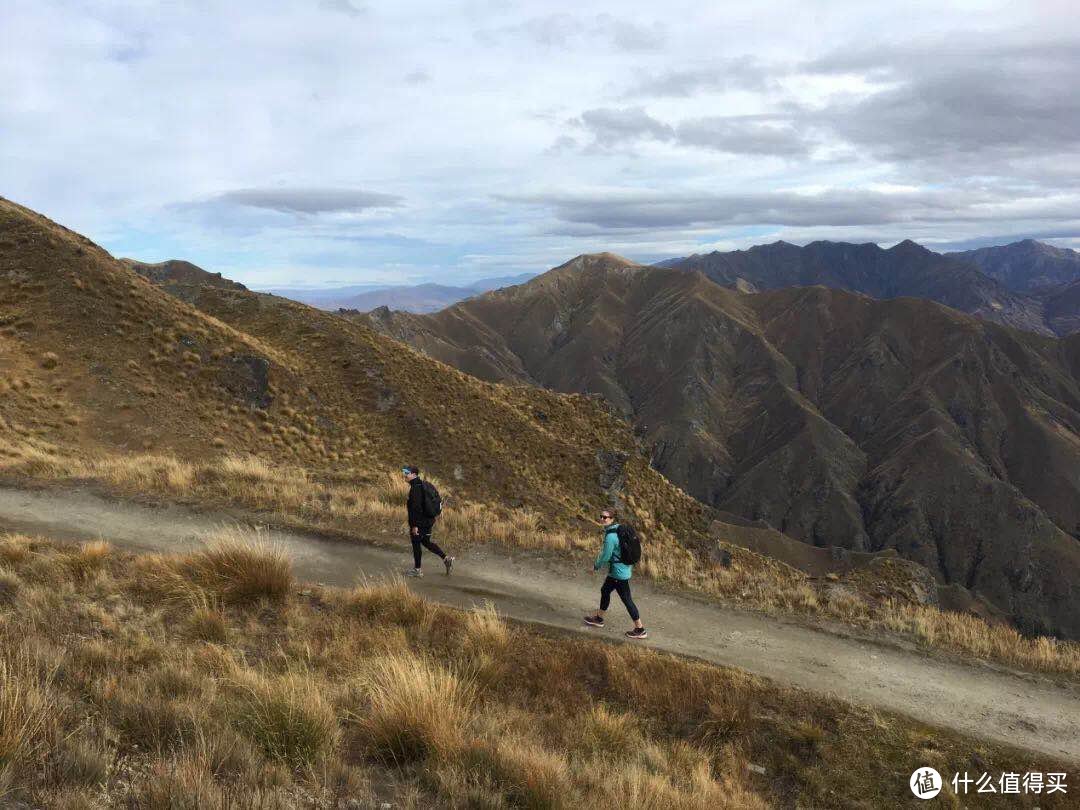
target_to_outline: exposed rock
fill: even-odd
[[[393,391],[384,388],[378,391],[375,407],[378,412],[384,413],[392,409],[399,402],[399,398]]]
[[[273,399],[269,390],[269,361],[264,358],[252,355],[232,355],[224,360],[221,375],[222,384],[232,394],[246,403],[249,407],[265,409],[271,404]]]
[[[600,450],[597,454],[597,460],[600,467],[599,483],[601,488],[615,495],[619,493],[625,479],[624,472],[625,466],[628,460],[628,456],[625,452]]]
[[[905,559],[882,556],[873,558],[868,567],[872,574],[889,583],[903,595],[920,604],[936,606],[938,602],[938,586],[930,571],[924,566]]]
[[[712,561],[724,568],[730,568],[732,564],[733,560],[732,554],[718,543],[710,549],[710,557]]]

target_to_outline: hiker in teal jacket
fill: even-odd
[[[621,562],[619,555],[618,525],[612,510],[602,510],[600,517],[601,524],[604,528],[602,548],[593,566],[593,572],[599,571],[607,565],[608,573],[601,588],[600,609],[595,613],[585,617],[584,622],[590,626],[601,627],[605,625],[604,615],[610,604],[611,591],[616,591],[634,623],[634,628],[624,634],[630,639],[645,639],[648,635],[640,619],[639,612],[631,597],[630,582],[632,574],[632,565]]]

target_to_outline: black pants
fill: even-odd
[[[600,609],[606,611],[610,604],[611,593],[614,589],[625,606],[632,620],[637,621],[639,617],[639,612],[632,598],[629,580],[622,580],[607,576],[601,587],[601,594]]]
[[[411,534],[412,547],[414,560],[414,567],[420,570],[422,554],[421,546],[425,547],[440,558],[445,558],[445,554],[438,545],[431,541],[432,527],[419,527],[419,534]]]

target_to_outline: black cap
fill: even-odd
[[[413,465],[405,465],[402,469],[407,472],[411,474],[419,474],[420,472],[419,468]]]

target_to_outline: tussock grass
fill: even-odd
[[[189,556],[186,562],[192,567],[196,580],[203,582],[227,602],[242,603],[263,599],[282,601],[288,596],[295,583],[290,560],[285,552],[257,535],[253,536],[238,530],[227,530],[218,534],[202,549]]]
[[[462,613],[423,602],[397,582],[368,583],[349,591],[318,589],[283,600],[225,601],[190,554],[139,560],[114,550],[101,556],[91,577],[66,561],[81,550],[13,536],[2,545],[16,550],[4,564],[20,582],[19,598],[0,611],[0,784],[11,799],[48,807],[266,808],[372,806],[384,799],[399,807],[575,808],[613,805],[653,808],[898,805],[908,796],[905,774],[928,761],[943,772],[963,769],[975,752],[1001,770],[1052,770],[1050,764],[933,730],[933,751],[921,747],[929,732],[911,721],[770,685],[744,673],[675,659],[635,647],[549,637],[508,625],[488,608]],[[193,605],[214,613],[227,628],[226,638],[207,643],[192,632]],[[770,777],[751,776],[746,762],[762,763]],[[146,583],[148,571],[166,581],[165,591]],[[483,678],[474,676],[480,658],[488,663]]]
[[[45,745],[50,725],[56,722],[51,691],[51,673],[43,678],[35,662],[25,647],[4,650],[0,656],[0,797],[4,796],[5,788],[20,769],[33,767]]]
[[[923,606],[891,602],[883,613],[884,625],[890,629],[913,636],[929,647],[963,650],[985,659],[999,661],[1024,669],[1080,674],[1080,644],[1042,636],[1032,638],[1023,636],[1012,627],[1000,624],[990,625],[975,616],[948,611],[941,611]]]
[[[186,603],[195,611],[215,612],[217,603],[244,604],[260,600],[283,601],[288,597],[295,583],[291,562],[285,552],[268,541],[256,530],[224,529],[208,540],[204,546],[188,554],[175,556],[154,555],[141,558],[140,565],[144,586],[175,601]]]
[[[487,775],[491,793],[505,797],[506,805],[533,810],[574,806],[576,797],[571,778],[571,769],[566,758],[560,754],[519,736],[505,735],[494,741],[485,741],[471,745],[464,754],[462,764],[467,771],[477,771]]]
[[[406,487],[399,475],[378,474],[359,482],[315,477],[300,467],[272,463],[254,455],[232,454],[197,464],[162,455],[130,455],[82,461],[69,458],[45,443],[24,438],[13,444],[0,435],[0,451],[7,449],[7,464],[0,453],[0,468],[36,477],[92,479],[101,481],[123,493],[153,493],[163,497],[250,508],[280,516],[285,524],[369,536],[401,531]],[[740,605],[776,613],[818,616],[868,629],[883,629],[907,635],[925,646],[999,662],[1022,669],[1080,676],[1080,644],[1042,637],[1029,639],[1006,627],[993,626],[979,618],[893,600],[874,605],[856,595],[823,592],[797,570],[736,547],[730,568],[703,561],[672,535],[657,527],[650,535],[639,574]],[[591,532],[574,532],[561,525],[548,525],[533,511],[458,499],[448,482],[436,481],[448,505],[439,523],[440,538],[452,547],[492,542],[512,547],[549,550],[556,553],[593,552],[597,540]],[[643,526],[655,525],[651,516],[630,504],[631,515]]]
[[[194,608],[188,621],[188,627],[193,637],[207,642],[224,643],[228,640],[228,627],[227,620],[222,610],[207,603]]]
[[[385,656],[372,661],[361,678],[360,687],[368,705],[353,714],[357,733],[369,756],[384,763],[400,765],[432,758],[446,759],[455,756],[461,747],[476,694],[470,677],[418,656]]]
[[[600,755],[606,753],[614,757],[626,757],[641,749],[645,743],[640,724],[633,716],[610,708],[604,704],[597,704],[580,718],[580,724],[573,742],[582,753]]]
[[[118,731],[125,744],[160,755],[179,747],[192,738],[199,709],[182,700],[178,700],[151,687],[145,680],[133,679],[126,688],[113,694],[103,693],[102,698],[107,705],[111,722]]]
[[[106,561],[113,551],[111,544],[106,541],[99,540],[80,544],[75,550],[68,554],[65,561],[67,565],[76,576],[86,579],[102,569]]]
[[[505,648],[510,640],[510,630],[508,625],[497,612],[493,604],[486,600],[483,604],[475,608],[465,616],[465,630],[467,643],[475,649],[490,653],[497,654]]]
[[[309,768],[332,751],[338,737],[338,722],[333,708],[316,687],[316,680],[308,673],[296,670],[274,678],[259,677],[252,672],[234,685],[238,694],[232,709],[236,724],[271,758],[296,769]]]
[[[696,810],[700,808],[723,810],[766,810],[771,804],[748,787],[741,779],[729,774],[712,775],[709,761],[698,761],[689,773],[674,780],[663,777],[661,764],[657,762],[658,755],[649,766],[638,763],[616,763],[611,767],[609,779],[598,787],[598,792],[608,802],[646,810]]]
[[[346,611],[375,624],[428,627],[433,614],[429,603],[410,589],[403,579],[399,577],[386,580],[367,580],[345,593],[344,602]]]

